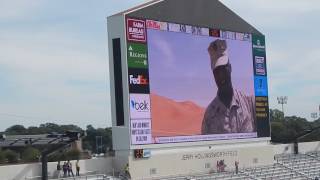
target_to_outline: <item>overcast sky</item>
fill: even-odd
[[[106,17],[147,1],[141,0],[98,0],[94,1],[78,0],[0,0],[0,132],[13,124],[21,124],[27,126],[37,126],[42,123],[49,122],[60,124],[75,124],[81,127],[91,124],[95,127],[102,127],[111,126],[108,66],[108,54]],[[221,0],[227,6],[264,34],[266,35],[269,85],[270,108],[282,108],[277,103],[276,96],[288,95],[288,104],[284,106],[286,115],[297,115],[311,120],[310,113],[317,112],[320,101],[320,47],[319,24],[320,10],[320,0],[280,0]]]

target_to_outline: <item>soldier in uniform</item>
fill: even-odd
[[[215,80],[218,90],[217,95],[208,106],[205,112],[202,124],[202,134],[211,134],[234,133],[238,133],[255,132],[255,114],[254,97],[245,95],[245,94],[233,88],[231,78],[231,73],[232,69],[229,61],[227,44],[225,40],[218,39],[209,44],[208,50],[211,62],[211,67]]]

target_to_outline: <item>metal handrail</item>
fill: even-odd
[[[105,174],[94,174],[90,175],[85,175],[69,177],[52,178],[48,178],[51,180],[88,180],[92,179],[97,180],[106,180],[108,176]],[[41,176],[35,176],[31,177],[25,177],[25,180],[34,180],[41,179]]]

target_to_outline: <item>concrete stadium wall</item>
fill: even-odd
[[[41,163],[32,163],[30,164],[24,164],[12,165],[0,166],[0,179],[3,180],[23,180],[27,179],[31,177],[41,176]],[[81,160],[79,161],[80,169],[80,175],[86,173],[92,173],[111,174],[113,170],[113,157],[110,157],[106,158],[99,158],[95,159]],[[48,165],[48,173],[49,177],[53,177],[53,178],[57,177],[57,173],[56,168],[57,162],[49,162]],[[75,165],[76,161],[71,161],[73,169],[74,175],[75,173]],[[63,164],[63,162],[60,163]]]
[[[151,157],[144,159],[135,159],[131,155],[129,159],[130,172],[133,179],[145,179],[176,175],[183,175],[203,173],[208,173],[213,171],[217,171],[217,161],[224,160],[226,166],[225,170],[231,170],[235,169],[235,161],[239,161],[239,168],[249,167],[273,164],[273,147],[267,144],[261,145],[254,144],[245,146],[241,144],[239,145],[209,146],[210,147],[195,147],[176,149],[163,149],[159,150],[151,149]]]
[[[299,143],[299,153],[305,153],[313,151],[320,151],[320,141],[315,141],[317,142],[309,142]],[[294,152],[293,148],[293,144],[278,144],[276,145],[272,145],[274,150],[274,154],[280,154],[284,153],[285,154],[289,154]]]

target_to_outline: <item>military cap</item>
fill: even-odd
[[[210,43],[209,48],[208,46],[208,51],[210,56],[211,62],[211,67],[213,71],[216,67],[228,64],[229,60],[227,49],[227,45],[226,40],[225,40],[218,39]]]

